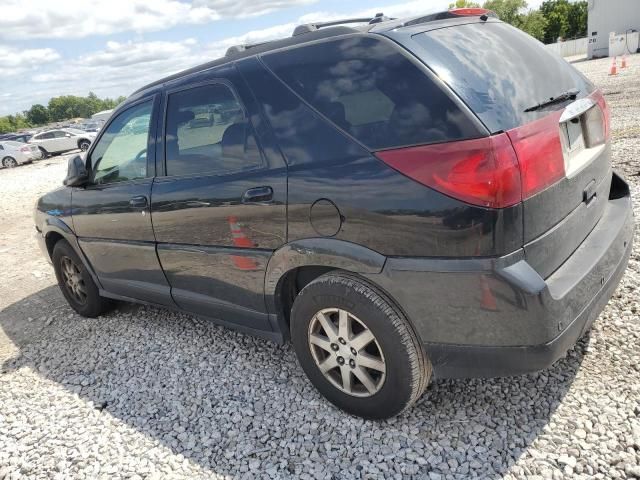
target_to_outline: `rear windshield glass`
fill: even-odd
[[[441,89],[423,72],[400,52],[399,48],[386,40],[362,36],[348,38],[315,44],[263,56],[266,64],[292,89],[335,124],[371,149],[378,149],[418,144],[436,143],[481,136],[471,121]]]
[[[412,45],[407,45],[464,100],[492,132],[514,128],[548,114],[549,109],[563,108],[563,104],[551,106],[541,112],[523,112],[528,108],[574,88],[580,90],[580,98],[593,91],[593,87],[586,78],[559,56],[546,50],[543,45],[532,37],[509,25],[501,22],[483,22],[438,29],[414,35]]]

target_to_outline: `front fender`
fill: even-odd
[[[350,242],[329,238],[309,238],[295,241],[283,246],[274,252],[268,263],[265,278],[265,296],[269,313],[276,313],[275,297],[280,280],[290,271],[298,267],[309,266],[330,267],[355,273],[370,274],[376,274],[381,272],[387,258],[379,253],[362,246]]]
[[[51,257],[49,249],[49,241],[53,236],[60,237],[65,240],[70,244],[82,261],[85,267],[98,287],[102,288],[101,284],[98,279],[89,261],[80,247],[78,240],[73,230],[60,218],[48,216],[43,221],[41,229],[38,233],[41,249],[51,263]]]

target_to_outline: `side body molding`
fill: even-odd
[[[272,314],[276,313],[275,297],[279,283],[286,273],[293,269],[304,266],[330,267],[345,270],[356,273],[369,274],[377,274],[382,272],[386,260],[385,256],[367,248],[350,242],[329,238],[308,238],[294,241],[275,251],[269,261],[265,276],[265,297],[268,311]]]

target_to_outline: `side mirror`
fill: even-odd
[[[70,158],[68,162],[68,170],[67,175],[63,182],[64,185],[73,187],[86,185],[89,180],[89,174],[86,167],[84,159],[81,156],[77,155]]]

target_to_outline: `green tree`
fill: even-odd
[[[0,133],[6,133],[13,132],[17,130],[29,127],[29,124],[26,119],[24,115],[20,114],[14,115],[8,115],[4,117],[0,117]]]
[[[474,2],[469,0],[457,0],[453,3],[449,3],[449,9],[456,8],[475,8],[480,7],[479,3]]]
[[[519,28],[540,41],[544,40],[547,24],[546,18],[544,16],[539,10],[532,10],[521,17]]]
[[[522,21],[522,12],[527,6],[527,2],[524,0],[487,0],[483,5],[484,8],[494,11],[502,21],[503,21],[519,28]]]
[[[559,37],[566,37],[569,30],[569,18],[570,4],[568,0],[546,0],[541,5],[540,10],[544,16],[547,22],[547,27],[545,32],[544,41],[546,43],[555,43]]]
[[[568,29],[566,35],[570,38],[584,37],[587,36],[588,22],[588,1],[578,1],[570,4],[568,15]]]
[[[47,123],[49,119],[49,115],[47,107],[40,104],[34,104],[30,109],[25,112],[26,119],[30,125],[43,125]]]

